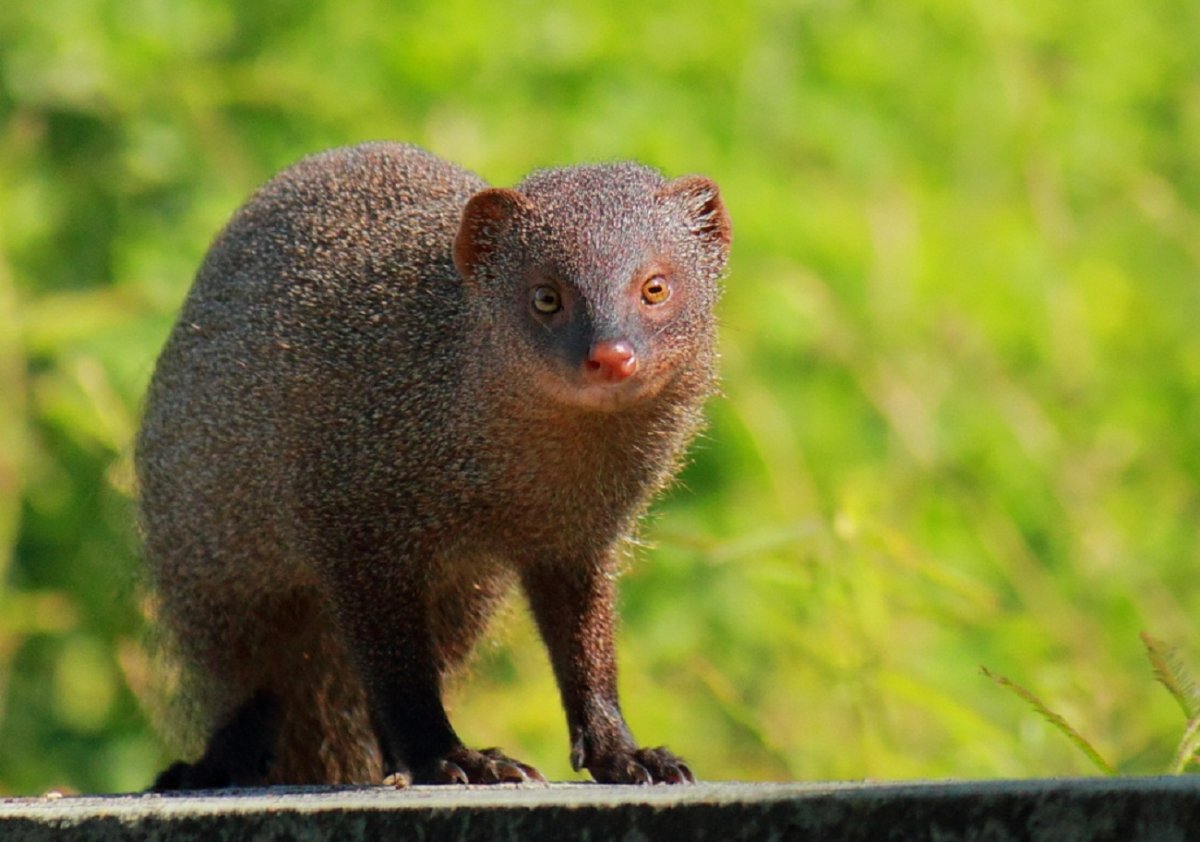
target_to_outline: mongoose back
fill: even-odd
[[[652,498],[676,473],[714,383],[714,307],[731,240],[730,221],[715,184],[698,175],[669,181],[642,165],[623,163],[538,170],[514,189],[491,189],[477,176],[410,145],[374,143],[320,153],[287,168],[250,198],[212,243],[152,377],[136,451],[141,524],[160,624],[182,662],[208,738],[201,756],[169,767],[156,780],[156,789],[327,782],[485,783],[542,778],[534,768],[493,750],[470,750],[457,738],[442,704],[442,679],[467,656],[497,603],[514,584],[522,588],[549,653],[569,725],[571,763],[603,782],[683,782],[693,779],[687,764],[665,748],[638,748],[618,706],[613,640],[614,580],[623,546]]]

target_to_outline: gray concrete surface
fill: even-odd
[[[1200,776],[1166,777],[884,784],[772,784],[704,783],[686,787],[616,787],[580,784],[445,788],[418,787],[404,791],[380,788],[296,788],[182,795],[128,795],[0,799],[0,841],[39,842],[46,840],[288,840],[577,840],[639,842],[654,840],[975,840],[1053,840],[1057,842],[1080,840],[1200,840]]]

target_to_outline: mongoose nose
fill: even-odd
[[[585,377],[593,382],[608,383],[615,383],[625,380],[637,371],[637,358],[633,347],[627,342],[618,340],[601,342],[593,346],[584,366]]]

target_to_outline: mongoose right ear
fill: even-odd
[[[526,196],[514,190],[505,188],[492,188],[480,191],[471,197],[464,209],[461,223],[454,245],[454,261],[460,273],[467,278],[473,277],[475,267],[489,256],[499,245],[509,227],[518,215],[533,211],[533,204]]]

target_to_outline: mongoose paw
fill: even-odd
[[[173,764],[158,775],[149,790],[151,792],[172,792],[194,790],[206,790],[226,788],[235,784],[228,772],[202,761],[193,764],[180,761]]]
[[[545,777],[535,768],[507,756],[495,748],[475,750],[459,746],[414,775],[414,783],[433,784],[478,784],[546,782]]]
[[[265,784],[273,761],[280,712],[277,699],[270,693],[259,691],[241,705],[212,733],[203,755],[194,762],[176,762],[158,775],[149,791],[160,792],[215,789],[244,786],[259,786]]]
[[[679,757],[664,747],[625,749],[583,760],[582,752],[572,752],[572,762],[576,769],[586,767],[596,781],[603,783],[636,784],[643,785],[663,783],[668,784],[695,783],[695,777],[688,765]]]

